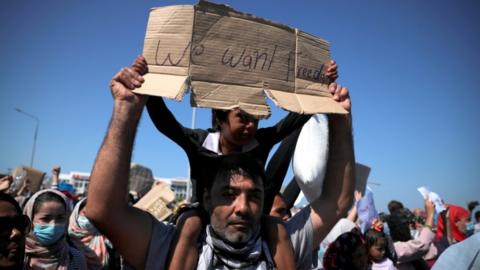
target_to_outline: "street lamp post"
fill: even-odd
[[[39,119],[35,116],[24,111],[18,108],[15,108],[16,111],[29,117],[35,120],[36,122],[35,130],[34,135],[33,145],[32,152],[31,156],[30,167],[33,167],[34,155],[35,157],[36,142],[38,133],[39,123]]]
[[[189,203],[191,200],[192,193],[191,176],[191,170],[189,166],[188,171],[188,177],[186,194],[186,198]],[[192,117],[191,128],[194,129],[195,129],[196,113],[196,107],[192,107]]]

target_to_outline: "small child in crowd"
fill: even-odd
[[[378,219],[374,219],[372,223],[372,227],[365,232],[365,242],[368,254],[370,267],[368,269],[375,270],[396,270],[394,262],[395,260],[388,251],[388,239],[386,235],[383,230],[383,223]]]

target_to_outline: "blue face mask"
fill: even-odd
[[[97,231],[94,225],[90,222],[88,218],[82,215],[79,215],[77,219],[77,224],[78,222],[79,227],[92,233],[96,233]]]
[[[66,224],[63,223],[59,224],[34,224],[34,226],[33,233],[40,243],[44,245],[49,245],[54,243],[64,236],[65,232],[65,225]]]
[[[467,232],[473,232],[475,227],[475,225],[473,221],[471,222],[470,222],[466,224],[466,228]]]

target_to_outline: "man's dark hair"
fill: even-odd
[[[0,201],[4,201],[10,203],[14,206],[16,210],[19,215],[22,215],[22,210],[18,202],[10,195],[6,193],[0,193]]]
[[[213,158],[211,160],[213,164],[205,169],[211,172],[209,173],[212,176],[204,179],[211,179],[210,181],[206,181],[205,186],[207,190],[211,191],[214,182],[221,181],[225,181],[226,179],[230,179],[234,175],[239,175],[251,178],[254,182],[259,184],[263,187],[265,179],[265,175],[263,167],[256,159],[251,156],[247,154],[241,153],[236,153],[234,154],[226,155]]]
[[[393,200],[388,203],[388,209],[390,213],[391,214],[399,210],[404,208],[403,204],[401,202],[394,200]]]

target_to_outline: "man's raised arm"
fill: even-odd
[[[330,148],[326,174],[322,194],[318,199],[311,203],[311,216],[312,224],[314,229],[313,248],[316,248],[325,237],[339,219],[346,216],[348,210],[351,206],[353,199],[353,195],[355,183],[355,162],[353,144],[351,120],[351,114],[345,115],[334,114],[329,116],[329,141]],[[339,102],[349,113],[351,109],[351,103],[347,89],[334,83],[329,86],[335,100]]]
[[[135,94],[130,91],[144,83],[141,75],[129,68],[124,68],[112,78],[110,87],[114,101],[114,108],[106,136],[98,153],[91,175],[87,203],[85,210],[86,216],[94,223],[97,228],[111,240],[116,248],[124,257],[128,263],[138,269],[143,269],[150,239],[152,230],[152,219],[148,214],[138,209],[128,206],[127,199],[129,171],[133,145],[136,131],[147,97]]]

